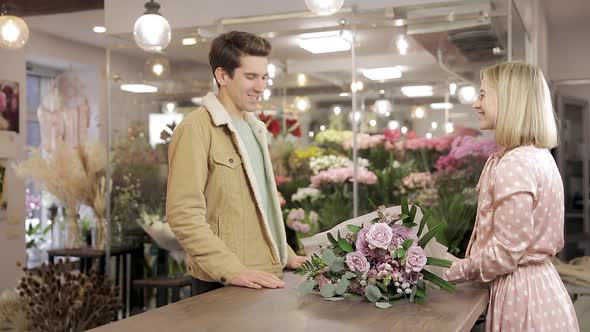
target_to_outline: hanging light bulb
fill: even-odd
[[[318,15],[323,16],[328,16],[333,14],[337,12],[342,8],[344,0],[305,0],[305,4],[310,11]]]
[[[397,46],[400,54],[404,56],[407,52],[408,46],[409,46],[407,41],[406,40],[402,35],[398,40],[397,42]]]
[[[387,116],[387,114],[390,114],[393,108],[391,101],[387,99],[379,99],[375,101],[374,106],[375,110],[379,115],[383,116]]]
[[[265,89],[263,92],[263,100],[268,101],[266,100],[270,100],[269,99],[272,94],[272,91],[269,89]]]
[[[425,112],[423,108],[421,107],[417,107],[414,112],[414,116],[419,119],[423,118],[425,116]]]
[[[296,109],[301,112],[304,112],[310,109],[311,103],[308,97],[301,97],[299,96],[295,98],[294,103]]]
[[[3,5],[0,9],[0,47],[10,49],[20,49],[27,43],[30,32],[26,22],[17,16],[6,15],[7,11],[6,5]]]
[[[159,56],[155,56],[148,59],[145,64],[145,72],[158,78],[163,78],[167,77],[170,73],[170,64],[169,60],[163,57]]]
[[[137,45],[142,49],[149,52],[160,52],[168,46],[171,40],[171,28],[167,20],[159,13],[160,5],[153,0],[149,2],[145,3],[146,12],[135,21],[134,28],[134,38]]]

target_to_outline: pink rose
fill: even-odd
[[[384,249],[388,249],[392,240],[393,232],[390,226],[384,223],[376,223],[372,225],[366,235],[366,240],[368,243],[370,249],[374,249],[379,248]]]
[[[409,283],[413,285],[417,283],[418,281],[423,279],[423,277],[422,273],[416,272],[410,272],[404,276],[404,280]]]
[[[7,98],[5,93],[1,91],[0,92],[0,112],[4,112],[6,110],[7,106]]]
[[[354,252],[348,253],[346,256],[346,263],[348,267],[351,271],[358,271],[362,273],[364,273],[368,272],[370,268],[370,264],[366,258],[361,252],[356,251]]]
[[[332,281],[329,279],[323,276],[323,274],[320,274],[317,278],[316,280],[318,284],[319,289],[322,290],[326,285],[331,284],[332,284]]]
[[[363,255],[367,256],[371,256],[372,253],[370,249],[366,240],[366,234],[370,228],[364,227],[357,233],[356,246],[357,251],[361,252]]]
[[[406,263],[405,267],[407,272],[420,272],[428,261],[422,248],[418,246],[412,246],[408,251],[406,257]]]
[[[393,235],[391,244],[397,247],[402,246],[403,242],[409,239],[413,239],[414,240],[414,244],[416,244],[418,239],[417,238],[412,232],[411,228],[400,225],[394,224],[392,227]]]

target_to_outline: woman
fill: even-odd
[[[564,200],[562,180],[554,160],[549,150],[558,144],[558,132],[549,89],[541,71],[533,65],[517,62],[506,62],[484,69],[481,75],[482,81],[480,95],[474,106],[479,115],[481,130],[494,130],[496,143],[502,148],[489,158],[482,172],[477,188],[479,195],[477,218],[465,259],[456,261],[446,273],[447,279],[456,283],[469,280],[490,283],[490,300],[486,322],[486,331],[579,331],[574,309],[565,287],[549,259],[563,248]]]

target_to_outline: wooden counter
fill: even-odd
[[[286,273],[284,279],[287,286],[283,289],[254,290],[236,287],[227,287],[153,310],[91,330],[97,332],[124,331],[128,332],[167,331],[279,331],[283,332],[300,331],[335,331],[339,332],[352,331],[435,331],[439,332],[462,331],[469,331],[488,304],[488,290],[477,284],[471,283],[459,285],[456,293],[450,293],[429,289],[429,298],[424,306],[400,301],[388,309],[379,309],[372,304],[358,300],[326,301],[319,295],[310,294],[304,296],[297,292],[295,288],[301,277],[292,273]]]

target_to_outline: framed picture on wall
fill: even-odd
[[[0,80],[0,130],[19,132],[19,89],[18,82],[2,80]]]
[[[7,193],[6,184],[6,178],[5,180],[6,172],[6,165],[5,160],[0,160],[0,222],[5,221],[7,217],[7,204],[6,191]]]

